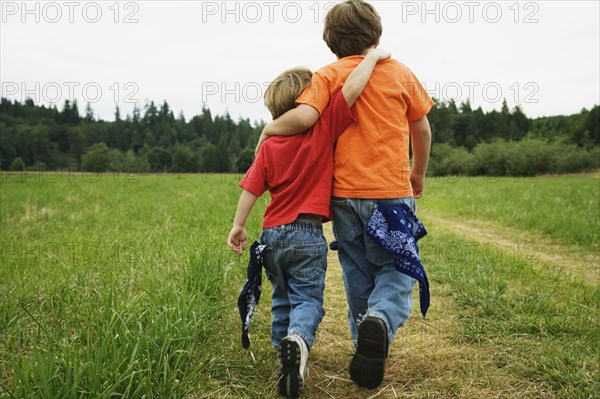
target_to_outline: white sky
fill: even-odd
[[[120,105],[122,114],[130,113],[136,101],[142,108],[147,101],[161,103],[166,99],[176,115],[182,110],[187,119],[200,113],[203,102],[209,106],[214,115],[229,112],[235,120],[239,117],[270,120],[270,115],[263,105],[262,95],[267,83],[284,70],[301,64],[314,70],[336,60],[322,40],[323,16],[333,1],[119,1],[1,1],[0,37],[0,95],[22,101],[28,96],[40,103],[57,102],[60,109],[65,99],[77,98],[82,112],[88,98],[97,116],[112,121],[116,103]],[[500,108],[503,97],[512,106],[519,103],[530,117],[575,113],[600,103],[600,27],[599,1],[427,1],[372,1],[382,17],[384,29],[381,45],[412,69],[433,96],[447,100],[454,97],[458,103],[467,99],[487,111]]]

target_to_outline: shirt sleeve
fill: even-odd
[[[264,143],[261,148],[258,155],[240,183],[239,186],[244,189],[259,197],[266,191],[268,190],[264,158],[265,156],[265,147],[266,143]]]
[[[339,137],[346,130],[349,125],[357,120],[356,114],[354,108],[356,107],[349,108],[341,90],[340,90],[332,96],[329,105],[325,108],[315,126],[316,129],[323,130],[322,134],[328,134],[332,142],[336,141]]]
[[[304,104],[313,106],[321,115],[329,103],[331,98],[329,83],[317,72],[316,72],[307,86],[296,102],[297,105]]]
[[[413,72],[409,70],[408,73],[408,78],[406,82],[404,82],[404,88],[403,97],[407,107],[406,115],[409,122],[412,122],[417,120],[428,114],[434,104],[434,103]]]

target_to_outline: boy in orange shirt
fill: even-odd
[[[412,309],[412,291],[416,280],[395,270],[393,255],[376,244],[366,233],[367,225],[377,206],[406,204],[415,212],[415,198],[422,197],[431,143],[431,131],[426,115],[434,104],[410,69],[396,60],[389,59],[379,64],[362,94],[355,104],[358,121],[350,126],[338,140],[335,152],[332,207],[334,218],[333,227],[338,246],[348,304],[350,329],[356,348],[350,367],[351,378],[360,385],[372,389],[382,382],[388,349],[399,327],[407,320]],[[326,15],[323,39],[339,60],[315,72],[308,86],[296,101],[298,106],[266,126],[259,144],[266,138],[273,135],[294,135],[312,126],[327,106],[333,93],[342,87],[349,74],[363,58],[368,50],[377,46],[382,33],[381,19],[373,7],[362,0],[348,0],[335,6]],[[409,158],[409,145],[411,137],[413,158],[412,167]]]

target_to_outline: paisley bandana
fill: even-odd
[[[399,205],[379,205],[370,219],[367,226],[367,233],[375,242],[388,251],[394,253],[394,263],[395,269],[419,281],[420,305],[421,312],[424,318],[430,303],[429,285],[426,273],[419,256],[416,242],[427,234],[425,227],[407,204]]]

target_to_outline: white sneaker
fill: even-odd
[[[296,334],[292,334],[281,340],[279,346],[279,354],[281,362],[281,370],[278,382],[280,394],[290,398],[297,398],[302,393],[304,386],[304,380],[308,373],[307,363],[308,355],[308,349],[304,340]]]

